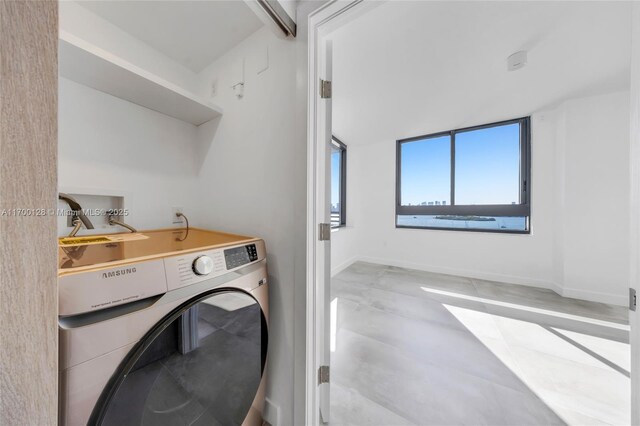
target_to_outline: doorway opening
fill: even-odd
[[[331,365],[331,384],[310,385],[307,408],[338,424],[459,424],[480,419],[488,424],[632,424],[631,387],[636,378],[631,359],[628,287],[634,287],[632,241],[635,237],[631,193],[636,186],[628,156],[634,140],[630,136],[631,98],[637,95],[631,84],[633,17],[632,4],[448,2],[387,2],[368,8],[356,3],[326,6],[310,18],[310,165],[309,230],[309,306],[308,375],[322,365]],[[329,151],[336,137],[348,153],[343,174],[332,170]],[[317,225],[342,216],[347,219],[332,231],[330,244],[317,239]],[[320,80],[331,80],[331,99],[323,99],[319,93]]]

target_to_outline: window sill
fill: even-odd
[[[331,230],[332,234],[333,232],[344,231],[354,229],[354,227],[352,226],[345,225],[341,225],[337,227],[332,227]]]
[[[456,232],[477,233],[504,234],[502,235],[531,235],[531,230],[520,231],[514,230],[510,231],[506,231],[486,229],[455,228],[435,227],[428,227],[408,226],[396,225],[395,229],[417,230],[440,231],[448,232],[452,231]]]

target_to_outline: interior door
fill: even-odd
[[[318,378],[320,415],[320,420],[325,423],[329,423],[330,415],[330,386],[328,382],[328,368],[330,364],[330,309],[331,251],[330,240],[318,238],[318,244],[317,251],[319,259],[317,259],[318,283],[324,284],[318,286],[318,299],[324,301],[321,313],[319,311],[321,336],[319,340],[317,358],[320,362]],[[324,84],[320,83],[321,95],[319,102],[319,141],[324,142],[318,144],[318,163],[320,167],[318,179],[320,185],[318,209],[317,215],[319,220],[326,228],[330,227],[331,219],[331,158],[332,114],[330,90],[321,90]],[[320,69],[323,73],[321,79],[327,82],[331,82],[332,76],[332,46],[330,41],[325,40],[320,45],[319,53]],[[330,232],[325,237],[330,237]]]

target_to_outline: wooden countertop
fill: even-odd
[[[250,242],[260,240],[256,238],[195,228],[185,229],[166,229],[114,234],[84,236],[71,238],[64,237],[59,239],[58,250],[58,276],[87,271],[109,268],[141,261],[155,259],[179,254],[205,250]]]

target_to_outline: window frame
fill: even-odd
[[[335,226],[332,223],[331,228],[335,229],[346,226],[346,208],[347,204],[346,199],[347,177],[347,145],[335,136],[333,134],[330,143],[333,148],[336,144],[341,153],[340,168],[339,176],[340,174],[340,220],[339,224]]]
[[[531,133],[530,116],[524,117],[446,131],[396,140],[396,198],[395,221],[396,228],[450,230],[472,232],[485,232],[527,234],[531,234]],[[518,123],[520,127],[520,204],[484,205],[455,205],[455,134]],[[401,168],[402,160],[401,148],[402,144],[449,135],[451,148],[450,162],[451,201],[449,205],[413,206],[401,206],[402,172]],[[416,226],[398,225],[398,219],[399,215],[469,215],[502,217],[507,216],[522,216],[527,217],[527,230],[501,230]]]

